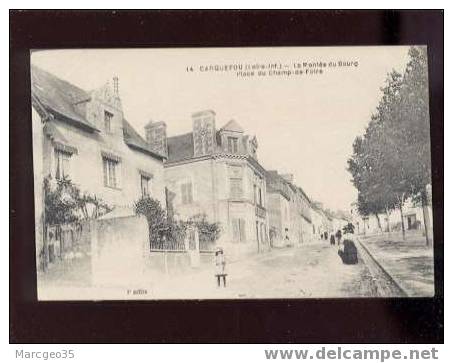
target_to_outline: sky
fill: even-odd
[[[351,176],[347,170],[347,160],[352,153],[352,144],[355,138],[363,133],[381,97],[380,87],[384,86],[387,74],[393,69],[403,72],[408,59],[408,47],[280,47],[258,48],[190,48],[168,49],[90,49],[33,51],[31,63],[88,91],[102,86],[116,75],[119,79],[119,90],[125,118],[144,136],[144,126],[150,121],[166,121],[168,137],[192,130],[191,113],[208,109],[216,112],[216,127],[220,128],[232,118],[241,124],[247,134],[256,135],[258,142],[258,159],[265,169],[294,174],[295,183],[304,189],[310,198],[322,202],[325,208],[348,210],[356,199],[357,193],[351,182]],[[259,65],[278,64],[285,70],[323,70],[323,74],[281,75],[251,76],[238,76],[237,71],[205,71],[209,66],[240,65],[245,73],[245,65]],[[336,63],[337,67],[327,67],[330,62]],[[340,67],[340,62],[348,64]]]

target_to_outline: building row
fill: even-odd
[[[123,111],[117,78],[90,93],[32,65],[31,72],[33,148],[37,253],[43,248],[43,214],[44,210],[43,179],[49,177],[53,181],[68,177],[82,191],[94,196],[115,207],[114,212],[132,213],[133,203],[143,196],[150,196],[159,201],[174,218],[185,220],[197,215],[205,215],[209,221],[219,223],[222,230],[218,243],[244,253],[260,252],[273,247],[301,244],[312,240],[333,229],[332,220],[323,210],[321,205],[311,201],[304,191],[294,183],[293,176],[263,169],[257,157],[258,142],[255,136],[248,135],[237,121],[231,120],[218,129],[214,110],[207,110],[191,114],[192,131],[181,135],[168,136],[165,122],[150,121],[145,127],[143,138],[126,119]]]
[[[407,199],[400,210],[396,209],[392,210],[387,213],[380,213],[376,215],[362,216],[356,211],[352,209],[352,218],[356,233],[360,235],[371,235],[386,232],[401,232],[403,227],[406,232],[414,232],[416,233],[422,231],[423,235],[427,232],[429,237],[432,238],[432,224],[433,218],[431,202],[428,203],[430,204],[426,207],[424,215],[423,209],[420,204],[412,199]]]

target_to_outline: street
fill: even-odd
[[[359,263],[355,265],[344,265],[337,253],[338,246],[331,246],[326,240],[314,243],[303,245],[299,247],[280,249],[265,253],[227,265],[227,287],[217,287],[213,266],[209,266],[184,275],[165,278],[153,283],[147,298],[172,299],[211,299],[236,298],[240,299],[255,298],[307,298],[370,297],[375,295],[372,285],[372,278],[367,267],[359,256]]]
[[[156,269],[145,269],[142,281],[137,281],[131,286],[103,286],[89,287],[89,267],[84,264],[77,268],[78,273],[74,275],[67,271],[62,271],[56,266],[40,280],[40,297],[47,300],[59,299],[61,295],[71,299],[114,298],[132,297],[136,299],[243,299],[266,298],[328,298],[417,296],[418,288],[430,286],[429,282],[422,286],[422,280],[432,278],[431,259],[424,263],[418,274],[410,273],[407,256],[397,242],[391,243],[393,254],[392,258],[382,252],[376,253],[375,243],[386,243],[383,235],[374,239],[366,238],[366,250],[357,240],[358,256],[358,265],[344,265],[338,255],[338,245],[332,246],[326,241],[318,241],[297,246],[278,249],[246,257],[235,262],[229,262],[226,255],[227,287],[218,287],[215,275],[214,263],[209,263],[210,257],[205,256],[204,262],[197,268],[186,268],[177,272],[173,271],[168,274]],[[427,253],[424,248],[413,257],[419,262],[421,253]],[[426,270],[429,276],[420,275]],[[373,257],[369,254],[369,250],[373,250]],[[409,274],[412,278],[404,277]],[[408,282],[402,283],[405,278]]]

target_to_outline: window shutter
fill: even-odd
[[[54,153],[55,159],[55,177],[56,179],[60,179],[61,167],[61,163],[60,154],[57,149]]]
[[[239,220],[235,218],[232,219],[232,224],[233,240],[235,241],[239,241]]]
[[[239,219],[239,224],[240,240],[241,242],[245,242],[246,238],[245,227],[245,220],[243,219]]]
[[[188,202],[191,203],[193,202],[192,187],[192,183],[188,183],[187,186]]]
[[[103,161],[103,172],[104,186],[107,186],[108,184],[108,172],[107,163],[107,159],[104,158]]]
[[[67,154],[63,154],[62,152],[62,159],[63,173],[63,177],[70,176],[70,156]]]
[[[181,184],[181,202],[182,204],[186,204],[186,186],[185,184]]]
[[[230,181],[230,194],[232,198],[241,198],[243,195],[242,182],[242,178],[231,178]]]

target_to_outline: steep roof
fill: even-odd
[[[188,159],[193,158],[194,154],[193,136],[192,132],[188,133],[170,137],[167,138],[167,143],[168,157],[167,161],[170,162],[179,161]]]
[[[78,103],[85,102],[90,100],[90,94],[84,90],[62,79],[33,65],[31,67],[31,90],[33,95],[47,111],[59,115],[65,120],[73,123],[77,126],[93,131],[99,131],[94,124],[88,121],[76,106]],[[127,121],[123,118],[123,135],[125,143],[129,146],[157,158],[164,159],[165,157],[150,149],[147,143]]]
[[[52,74],[32,65],[31,68],[31,89],[32,93],[46,110],[54,112],[72,121],[80,126],[93,130],[93,131],[98,129],[82,115],[78,111],[76,107],[77,103],[90,99],[90,95],[85,91],[74,85],[57,77]]]
[[[123,135],[125,143],[130,147],[146,153],[156,158],[163,160],[165,157],[156,152],[149,147],[147,142],[141,137],[127,120],[123,119]]]
[[[221,130],[244,133],[244,129],[239,125],[240,124],[233,119],[221,128]]]

